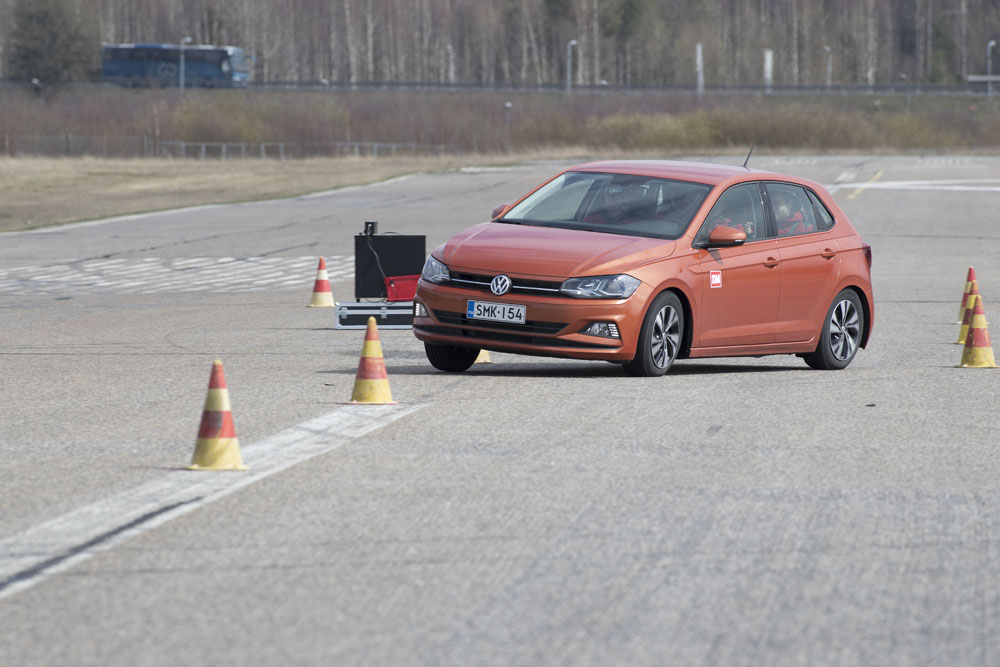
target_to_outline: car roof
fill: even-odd
[[[583,171],[628,174],[698,182],[715,185],[733,178],[753,174],[759,177],[763,175],[774,175],[773,172],[751,169],[735,165],[681,161],[657,160],[609,160],[584,163],[571,167],[567,171]]]

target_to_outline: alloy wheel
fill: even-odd
[[[844,361],[851,359],[859,344],[861,333],[860,320],[856,306],[850,300],[844,299],[838,303],[833,310],[829,325],[831,351],[837,360]]]
[[[650,346],[651,358],[658,368],[666,368],[676,356],[679,348],[681,338],[680,321],[674,308],[670,305],[665,305],[657,314],[653,324],[652,334],[650,338]]]

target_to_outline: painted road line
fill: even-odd
[[[243,459],[250,471],[190,471],[181,469],[135,488],[91,504],[0,541],[0,599],[14,595],[143,533],[304,461],[332,451],[360,437],[422,408],[425,404],[410,405],[346,406],[242,448]]]
[[[847,199],[851,200],[855,199],[858,195],[866,189],[872,184],[876,182],[882,175],[884,173],[883,170],[878,170],[875,174],[868,182],[863,184],[848,195]]]
[[[259,281],[264,278],[274,278],[290,285],[311,285],[315,274],[315,256],[279,258],[145,258],[121,260],[111,266],[102,261],[70,259],[56,260],[46,266],[24,266],[0,270],[0,294],[28,295],[47,292],[72,290],[76,294],[110,293],[131,294],[198,291],[211,292],[259,291],[263,289]],[[354,257],[334,255],[327,258],[328,274],[332,279],[354,277]]]
[[[863,183],[843,182],[840,177],[832,184],[826,187],[832,193],[842,189],[856,188],[852,195],[861,190],[883,190],[966,191],[993,192],[1000,190],[1000,179],[959,179],[937,180],[907,180],[874,182],[874,179]]]

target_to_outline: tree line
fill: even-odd
[[[568,77],[577,85],[651,86],[696,84],[696,49],[701,45],[703,78],[708,85],[762,84],[766,49],[770,51],[774,85],[875,84],[953,84],[987,71],[988,42],[1000,39],[1000,0],[0,0],[0,78],[54,83],[97,77],[101,43],[177,42],[190,36],[195,44],[225,44],[243,47],[254,59],[254,79],[265,82],[423,82],[492,85],[562,85]]]

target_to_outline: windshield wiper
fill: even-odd
[[[509,224],[514,224],[518,225],[522,224],[522,220],[513,219],[509,219],[500,218],[493,221],[495,222]]]

